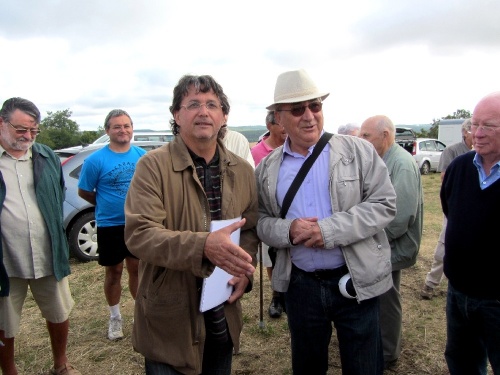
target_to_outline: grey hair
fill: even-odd
[[[266,116],[266,120],[265,118],[266,125],[269,124],[276,124],[275,116],[275,112],[272,110],[273,111],[268,111],[267,115]]]
[[[125,110],[119,109],[114,109],[110,111],[106,117],[104,122],[104,126],[106,130],[109,129],[110,126],[109,121],[113,118],[125,115],[126,116],[130,119],[130,122],[133,127],[133,122],[130,116]]]
[[[471,118],[468,118],[462,123],[461,127],[462,133],[463,133],[467,132],[471,130],[471,124],[472,126]]]
[[[0,117],[7,121],[10,121],[10,116],[15,110],[19,110],[33,118],[38,125],[41,121],[41,115],[39,110],[34,103],[26,99],[18,97],[12,97],[14,98],[7,99],[0,110]]]
[[[377,129],[382,132],[382,131],[387,130],[391,136],[395,139],[395,126],[390,118],[384,115],[379,115],[378,118],[377,125]]]
[[[343,125],[338,128],[338,134],[348,135],[349,134],[353,131],[358,130],[360,130],[360,126],[356,123],[348,123],[345,125]]]

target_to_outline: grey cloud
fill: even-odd
[[[395,1],[380,1],[380,7],[373,12],[361,18],[352,26],[351,31],[357,39],[357,45],[358,49],[374,51],[399,46],[416,44],[425,45],[435,52],[441,50],[445,53],[458,53],[468,48],[485,48],[495,46],[500,46],[500,2],[491,0],[467,1],[469,0],[449,1],[422,0],[417,2]]]
[[[141,37],[150,31],[150,25],[156,23],[162,19],[166,13],[167,2],[159,0],[150,0],[146,2],[131,0],[111,1],[90,0],[86,1],[42,0],[8,0],[2,3],[2,10],[0,14],[0,36],[7,37],[11,40],[42,36],[58,38],[62,37],[71,42],[70,48],[74,49],[89,46],[96,43],[102,44],[111,43],[117,40],[129,40]]]

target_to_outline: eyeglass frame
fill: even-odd
[[[471,133],[472,131],[476,132],[480,129],[481,130],[486,134],[491,134],[495,133],[496,130],[500,128],[500,126],[483,125],[471,124],[470,129]]]
[[[276,111],[285,111],[290,112],[293,117],[300,117],[304,115],[306,108],[310,108],[308,109],[313,113],[318,113],[322,111],[322,104],[324,104],[320,101],[314,101],[306,105],[293,107],[292,103],[292,108],[288,109],[284,109],[280,108],[281,109],[276,109]],[[310,107],[312,106],[319,106],[319,110],[312,110],[314,109]],[[294,113],[294,111],[296,112],[298,113]]]
[[[33,129],[35,128],[25,128],[21,126],[17,126],[12,124],[9,120],[5,120],[16,132],[16,134],[23,135],[27,133],[28,132],[30,132],[31,136],[36,136],[40,134],[41,133],[41,129],[39,128]]]
[[[214,101],[210,101],[205,103],[201,103],[196,101],[191,101],[193,102],[190,102],[186,105],[182,105],[178,106],[181,108],[185,108],[187,111],[192,112],[198,111],[204,106],[209,111],[214,111],[218,109],[223,109],[224,107],[225,106]],[[209,108],[209,104],[214,106],[213,108]],[[195,106],[190,108],[189,109],[190,106]]]

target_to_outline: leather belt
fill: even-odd
[[[348,269],[347,265],[344,264],[343,266],[333,269],[319,269],[311,272],[307,272],[303,270],[302,270],[294,265],[292,265],[292,267],[301,272],[307,275],[315,278],[321,280],[329,280],[333,278],[339,278],[348,273]]]

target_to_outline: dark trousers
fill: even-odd
[[[233,350],[233,345],[230,339],[225,343],[221,344],[217,342],[214,342],[207,336],[204,349],[202,373],[201,375],[231,375],[231,371]],[[174,369],[171,365],[155,361],[145,358],[145,365],[146,375],[183,375]]]
[[[336,276],[323,280],[316,278],[310,273],[305,272],[293,266],[289,288],[285,296],[287,315],[291,335],[292,347],[292,367],[294,375],[323,375],[327,373],[329,344],[332,336],[332,322],[336,328],[343,374],[356,375],[383,375],[383,359],[379,319],[379,305],[378,298],[367,299],[360,303],[355,299],[349,299],[341,295],[338,286],[341,275]]]
[[[500,301],[492,299],[481,299],[469,297],[455,289],[448,283],[446,314],[447,320],[447,340],[445,352],[446,361],[451,375],[487,375],[487,360],[491,364],[494,374],[500,374]]]

